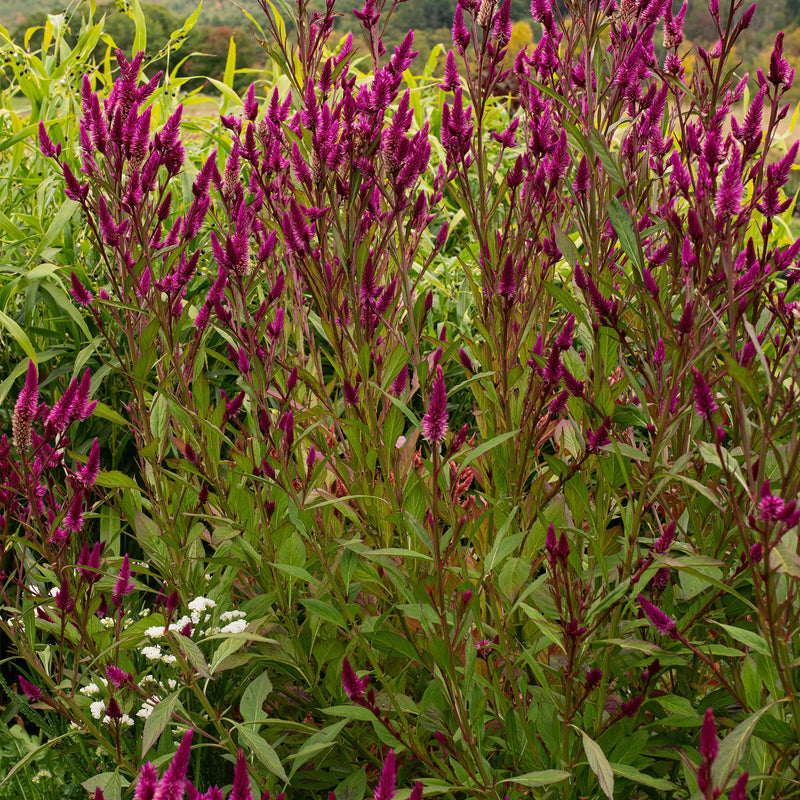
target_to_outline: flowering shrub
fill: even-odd
[[[182,135],[182,106],[156,126],[151,102],[160,77],[140,78],[144,56],[117,54],[119,74],[112,88],[83,75],[78,148],[41,121],[38,146],[63,178],[64,194],[81,212],[93,259],[67,269],[71,296],[122,399],[116,409],[91,401],[91,371],[76,376],[51,405],[39,401],[42,381],[32,359],[0,455],[5,572],[3,628],[24,663],[17,683],[35,712],[57,713],[104,755],[90,786],[114,797],[141,771],[136,797],[166,797],[183,790],[192,730],[203,739],[199,764],[210,776],[236,758],[231,797],[247,797],[244,751],[256,791],[364,797],[368,776],[383,768],[375,798],[392,796],[395,776],[452,797],[670,795],[678,791],[745,798],[749,782],[772,797],[794,781],[800,700],[796,686],[800,436],[796,432],[800,362],[797,340],[800,244],[787,235],[794,202],[783,193],[799,149],[777,136],[793,74],[777,38],[767,73],[758,72],[752,97],[731,56],[755,9],[709,4],[720,38],[686,79],[681,19],[668,0],[571,0],[567,16],[547,0],[532,2],[539,42],[504,68],[511,27],[510,0],[459,0],[442,80],[413,76],[413,32],[388,54],[380,30],[393,5],[369,0],[356,12],[366,44],[367,68],[351,38],[333,42],[334,3],[317,13],[298,1],[292,40],[271,4],[263,3],[268,51],[286,78],[259,99],[251,86],[237,114],[222,116],[202,157]],[[118,470],[102,469],[107,445],[95,439],[83,457],[69,451],[69,439],[95,412],[127,432],[136,461]],[[172,754],[176,734],[185,738],[164,778],[143,762]],[[102,532],[109,514],[117,521],[113,547]],[[495,92],[510,79],[517,89],[510,99]]]

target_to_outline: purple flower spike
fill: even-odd
[[[446,60],[445,69],[444,80],[440,87],[444,91],[454,91],[460,84],[460,76],[456,64],[454,54],[452,49],[450,49]]]
[[[27,452],[30,447],[31,441],[32,423],[38,409],[38,376],[36,367],[33,361],[29,361],[25,383],[16,403],[12,419],[13,441],[18,451]]]
[[[460,53],[464,53],[470,41],[471,35],[465,24],[461,4],[459,3],[456,8],[452,30],[452,38]]]
[[[43,700],[43,693],[41,689],[28,681],[21,675],[19,675],[18,679],[20,687],[25,694],[32,700],[36,702],[39,702]]]
[[[91,488],[95,484],[99,471],[99,448],[98,439],[95,438],[91,447],[88,458],[85,464],[76,474],[79,483],[85,488]]]
[[[748,772],[744,772],[737,781],[730,795],[730,800],[746,800],[747,795],[746,791],[749,774]]]
[[[75,603],[71,596],[68,579],[65,577],[62,581],[58,592],[56,593],[55,598],[56,607],[61,611],[65,613],[69,613],[75,608]]]
[[[71,293],[76,302],[80,305],[87,306],[91,304],[93,297],[89,291],[80,281],[74,271],[72,271],[70,279],[71,283]]]
[[[246,759],[242,749],[238,750],[236,765],[234,771],[233,784],[227,800],[252,800],[252,796]]]
[[[112,601],[117,608],[121,606],[124,596],[132,592],[134,588],[134,586],[130,579],[131,575],[129,557],[127,552],[123,559],[123,563],[112,593]]]
[[[676,622],[642,594],[638,594],[638,599],[640,606],[649,620],[654,626],[659,633],[675,638],[677,631],[677,627]]]
[[[706,763],[710,764],[716,759],[719,749],[719,743],[717,738],[714,714],[712,709],[708,708],[705,713],[703,724],[701,729],[699,750],[701,755]]]
[[[54,145],[48,134],[43,121],[39,121],[39,137],[40,151],[44,157],[49,158],[58,159],[61,152],[61,144]]]
[[[404,365],[396,377],[392,382],[390,388],[390,393],[395,396],[399,396],[402,395],[406,388],[408,379],[408,366]]]
[[[373,796],[373,800],[391,800],[396,792],[396,769],[394,751],[390,749],[385,760],[381,776],[377,785]]]
[[[115,665],[110,664],[106,666],[106,674],[108,679],[116,689],[122,689],[124,686],[132,684],[133,679],[131,674],[124,671]]]
[[[733,145],[729,162],[725,168],[717,191],[715,209],[718,216],[723,217],[734,217],[740,212],[743,193],[741,153],[737,147]]]
[[[344,690],[348,698],[353,702],[360,704],[363,700],[364,693],[368,685],[370,679],[368,674],[361,678],[359,678],[351,666],[346,656],[343,661],[342,670],[342,682]]]
[[[134,800],[152,800],[156,790],[158,781],[158,776],[157,772],[150,762],[148,762],[142,766],[138,779],[134,796]]]
[[[442,367],[437,365],[437,371],[427,413],[423,416],[422,423],[423,435],[434,447],[444,441],[448,428],[447,397]]]
[[[704,419],[709,419],[714,412],[719,408],[714,398],[712,392],[701,372],[693,367],[692,371],[694,382],[694,390],[695,407],[699,416]]]
[[[191,728],[184,736],[171,764],[162,777],[157,786],[152,800],[182,800],[185,790],[186,777],[191,749],[192,732]]]

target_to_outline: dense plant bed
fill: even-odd
[[[414,66],[413,33],[388,54],[380,33],[393,5],[369,0],[356,12],[365,44],[331,39],[334,5],[314,13],[305,0],[278,12],[265,0],[258,34],[273,63],[274,83],[235,95],[232,49],[219,123],[183,119],[175,79],[149,73],[142,51],[94,66],[90,56],[103,30],[89,19],[74,50],[62,47],[55,22],[39,58],[15,49],[15,92],[31,101],[30,118],[21,120],[6,101],[0,296],[5,341],[0,482],[5,718],[40,734],[75,796],[169,800],[228,783],[232,800],[284,792],[291,798],[518,797],[795,797],[800,786],[799,585],[800,244],[788,232],[794,201],[783,193],[799,148],[776,135],[794,75],[777,39],[769,65],[753,79],[738,75],[732,49],[755,9],[710,4],[720,41],[685,70],[681,19],[668,0],[531,3],[538,42],[504,68],[511,27],[509,0],[460,0],[443,77]],[[2,782],[19,781],[41,752],[33,745]],[[147,39],[136,1],[137,45]]]

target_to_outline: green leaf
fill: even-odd
[[[672,694],[660,696],[654,700],[666,710],[674,714],[694,718],[698,727],[703,723],[701,718],[687,698]]]
[[[549,769],[540,771],[525,773],[525,774],[503,780],[502,783],[508,783],[520,785],[528,787],[548,786],[554,783],[559,782],[571,777],[572,773],[567,771],[555,769]]]
[[[248,637],[238,637],[233,636],[224,639],[215,651],[211,662],[210,671],[213,675],[217,670],[221,670],[221,666],[225,660],[227,658],[235,653],[248,642]]]
[[[597,129],[592,129],[589,133],[589,139],[592,152],[599,160],[609,178],[620,188],[627,188],[627,183],[621,170],[618,159],[611,152],[605,140]]]
[[[141,756],[142,760],[155,743],[171,721],[174,710],[177,705],[181,689],[179,689],[156,704],[149,717],[146,719],[142,736],[142,747]]]
[[[770,650],[765,640],[758,633],[721,623],[716,622],[717,625],[725,630],[732,638],[735,642],[743,644],[755,651],[770,657]]]
[[[4,312],[0,311],[0,326],[5,327],[16,342],[29,358],[36,364],[38,363],[36,351],[27,335],[18,324]]]
[[[50,246],[79,208],[80,204],[76,201],[67,198],[52,220],[44,236],[39,242],[28,260],[27,265],[32,264],[46,248]]]
[[[712,780],[715,786],[725,787],[746,751],[747,744],[758,722],[775,703],[771,703],[749,716],[724,738],[719,747],[718,754],[712,766]]]
[[[273,688],[269,675],[265,671],[249,683],[242,695],[240,702],[240,712],[243,719],[247,722],[253,722],[258,720],[263,714],[262,707],[265,700]]]
[[[749,488],[739,465],[725,448],[719,445],[719,453],[716,451],[718,446],[707,442],[701,441],[697,443],[701,457],[706,463],[723,469],[727,472],[732,474],[742,487],[749,493]]]
[[[770,715],[766,715],[758,721],[753,731],[753,735],[767,742],[777,744],[784,744],[797,745],[797,735],[794,730],[789,724]]]
[[[669,791],[678,790],[678,786],[667,780],[648,775],[640,771],[629,765],[616,763],[610,763],[613,773],[619,776],[633,781],[639,784],[663,791]]]
[[[375,715],[368,709],[362,706],[352,705],[337,705],[322,710],[323,713],[333,716],[350,718],[351,719],[371,722],[375,720]]]
[[[637,270],[637,275],[641,277],[643,270],[641,250],[634,226],[634,220],[618,198],[613,197],[608,206],[608,215],[622,247]]]
[[[267,769],[285,783],[288,783],[288,778],[277,754],[270,744],[267,743],[261,736],[254,732],[247,726],[233,723],[239,735],[239,742],[242,747],[253,751],[257,757]]]
[[[330,604],[313,598],[300,599],[300,601],[310,613],[325,621],[333,624],[344,629],[347,628],[345,621],[340,612]]]
[[[519,430],[514,430],[494,437],[487,441],[482,443],[477,447],[470,451],[463,460],[460,465],[461,471],[474,460],[490,450],[498,446],[504,442],[518,435]]]
[[[132,16],[135,26],[135,33],[132,51],[133,56],[139,51],[146,51],[147,34],[145,17],[139,0],[131,0]]]
[[[599,745],[590,737],[584,731],[580,731],[583,739],[584,750],[590,767],[598,779],[600,787],[609,800],[613,800],[614,782],[613,772],[610,763]]]
[[[235,71],[236,59],[236,45],[233,35],[230,39],[223,79],[223,83],[230,88],[233,89],[233,83]]]
[[[785,574],[796,579],[800,578],[800,557],[789,545],[786,540],[782,540],[774,547],[770,550],[769,561],[769,565],[771,569],[777,572]]]
[[[336,800],[363,800],[366,792],[367,784],[367,778],[364,768],[352,773],[338,784],[335,790]]]
[[[212,677],[209,671],[207,662],[195,641],[180,634],[175,634],[181,650],[188,661],[198,674],[204,678],[209,679]]]
[[[113,772],[105,772],[91,778],[81,783],[81,784],[89,793],[94,794],[98,788],[102,791],[105,800],[120,800],[122,795],[123,780],[118,771]],[[124,785],[129,785],[129,781],[125,780]]]
[[[134,479],[131,478],[121,471],[113,470],[101,472],[97,475],[96,485],[109,488],[121,488],[139,490],[140,488]]]
[[[97,401],[97,405],[94,412],[93,416],[102,419],[109,421],[122,426],[130,426],[130,421],[126,419],[116,411],[101,401]]]

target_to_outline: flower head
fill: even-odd
[[[692,373],[694,382],[693,387],[696,411],[701,418],[705,419],[709,419],[718,408],[717,404],[709,386],[701,372],[692,366]]]
[[[437,365],[433,388],[430,397],[428,409],[422,420],[422,432],[424,437],[434,446],[443,442],[448,429],[447,397],[442,367]]]
[[[29,363],[25,383],[16,403],[12,419],[13,440],[16,447],[20,452],[26,452],[30,448],[31,440],[32,423],[38,408],[38,377],[36,367],[32,359]]]
[[[342,670],[342,682],[344,690],[350,700],[357,703],[362,701],[364,693],[369,682],[369,673],[362,678],[359,678],[351,666],[346,656],[343,661]]]
[[[670,617],[653,603],[641,594],[639,594],[638,599],[640,606],[649,620],[660,634],[674,638],[677,631],[677,626],[675,620]]]
[[[713,710],[709,707],[705,713],[700,736],[700,744],[699,749],[704,761],[710,764],[716,759],[719,749],[719,744],[716,733],[715,720]]]
[[[124,596],[132,592],[135,586],[131,581],[130,562],[127,552],[124,556],[122,565],[112,593],[112,601],[118,608],[121,606]]]

